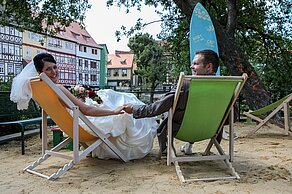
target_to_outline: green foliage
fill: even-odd
[[[4,80],[0,79],[0,91],[10,91],[11,89],[13,78],[12,76],[7,78],[9,79],[5,82]]]
[[[54,25],[59,24],[67,26],[72,22],[79,21],[83,27],[84,26],[83,22],[85,18],[85,14],[87,9],[91,7],[88,2],[88,0],[0,0],[0,8],[1,12],[0,23],[1,25],[6,26],[12,25],[21,30],[25,29],[29,29],[39,33],[46,33],[53,34],[55,31]]]
[[[246,55],[250,58],[249,62],[253,65],[264,84],[268,88],[274,102],[292,92],[291,83],[292,85],[292,64],[291,62],[292,58],[291,54],[292,44],[291,24],[292,20],[291,13],[287,14],[287,9],[291,8],[292,3],[289,1],[277,1],[269,2],[261,0],[253,3],[251,2],[240,5],[241,9],[238,14],[238,22],[236,36],[236,40],[241,46]]]
[[[272,97],[273,101],[275,101],[291,93],[292,91],[292,62],[291,47],[291,43],[290,45],[290,49],[287,51],[278,52],[270,53],[262,56],[264,57],[259,59],[260,62],[256,62],[256,58],[254,63],[257,71],[261,77],[266,87],[268,87]],[[259,63],[263,61],[266,63]]]
[[[241,0],[236,2],[235,30],[230,36],[248,57],[250,62],[257,71],[266,88],[270,88],[270,92],[273,100],[279,99],[292,92],[291,84],[292,66],[291,62],[292,36],[292,11],[291,13],[292,4],[291,0],[279,0],[271,1],[261,0],[255,1]],[[172,67],[173,76],[176,77],[178,72],[188,70],[189,60],[189,45],[188,41],[189,31],[189,22],[185,16],[176,5],[183,1],[151,0],[147,0],[143,4],[158,7],[160,4],[163,8],[162,12],[157,11],[161,16],[161,20],[163,23],[163,29],[159,37],[163,40],[167,41],[169,46],[168,51],[172,53],[173,57],[173,69]],[[218,21],[223,29],[228,30],[228,8],[231,1],[218,0],[210,1],[201,1],[202,2],[214,20]],[[131,0],[127,1],[118,0],[116,1],[119,6],[124,6],[129,9],[135,6],[141,7],[142,1]],[[134,27],[129,31],[119,34],[129,36],[140,30]],[[228,75],[229,73],[226,67],[221,62],[221,73]],[[140,18],[139,23],[140,27],[145,25]],[[115,5],[113,0],[109,5]]]
[[[162,46],[159,45],[150,35],[146,33],[147,34],[138,34],[133,37],[130,38],[128,46],[134,53],[137,66],[137,71],[136,69],[135,74],[139,75],[149,83],[151,84],[151,89],[154,90],[157,86],[157,85],[165,80],[166,64],[164,58],[164,54]]]
[[[186,18],[185,17],[181,17],[180,23],[179,23],[171,29],[165,28],[160,35],[160,37],[170,44],[167,44],[166,50],[172,54],[172,69],[171,71],[172,79],[176,80],[179,76],[180,72],[186,72],[184,73],[189,74],[191,73],[190,68],[190,64],[191,64],[190,60],[189,45],[189,34],[188,27],[189,29],[189,24]],[[173,33],[168,33],[168,32],[172,32]]]

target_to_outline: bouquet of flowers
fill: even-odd
[[[74,85],[76,86],[71,86],[70,91],[74,96],[80,99],[85,102],[85,98],[88,97],[95,101],[99,104],[101,104],[103,102],[101,98],[97,95],[93,89],[86,85]]]

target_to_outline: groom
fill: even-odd
[[[134,105],[128,104],[124,105],[124,111],[130,114],[133,114],[133,117],[137,119],[139,118],[150,117],[156,116],[166,112],[172,107],[174,99],[175,91],[174,87],[170,92],[166,93],[161,99],[151,104],[145,105]],[[192,71],[192,75],[215,75],[219,65],[219,59],[217,53],[211,50],[202,50],[195,53],[195,56],[190,67]],[[179,130],[184,114],[188,97],[189,87],[189,83],[183,83],[183,85],[177,105],[174,113],[173,120],[173,136],[175,136]],[[158,140],[161,152],[166,151],[167,141],[167,118],[165,118],[158,128],[157,131]],[[185,152],[185,154],[192,154],[192,143],[187,143],[181,147],[181,151]],[[222,137],[222,133],[218,135],[217,140],[220,144]]]

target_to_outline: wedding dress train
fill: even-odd
[[[151,150],[153,145],[153,141],[156,134],[156,130],[158,125],[155,118],[134,119],[132,115],[126,113],[124,114],[110,116],[98,117],[87,117],[93,124],[105,133],[110,133],[114,138],[110,138],[111,142],[130,160],[144,158]],[[109,89],[99,90],[97,93],[103,101],[99,106],[113,109],[124,104],[128,103],[138,105],[143,104],[134,94],[128,93],[117,92]],[[101,159],[114,158],[118,157],[106,146],[103,144],[93,151],[92,156],[97,157]],[[90,105],[97,104],[89,98],[86,98],[86,104]],[[89,133],[91,131],[85,127],[87,126],[81,124]]]

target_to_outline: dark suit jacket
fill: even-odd
[[[166,93],[161,99],[151,104],[145,105],[134,105],[133,108],[133,114],[134,118],[138,118],[151,117],[159,115],[168,111],[172,107],[174,99],[175,91],[176,88],[173,88],[170,92]],[[185,110],[188,97],[189,87],[189,83],[185,82],[186,83],[183,83],[182,89],[180,93],[180,95],[173,118],[173,136],[177,136],[176,135],[181,125],[183,118]],[[167,118],[165,118],[158,128],[157,133],[159,144],[161,151],[165,150],[166,149],[167,139]]]

